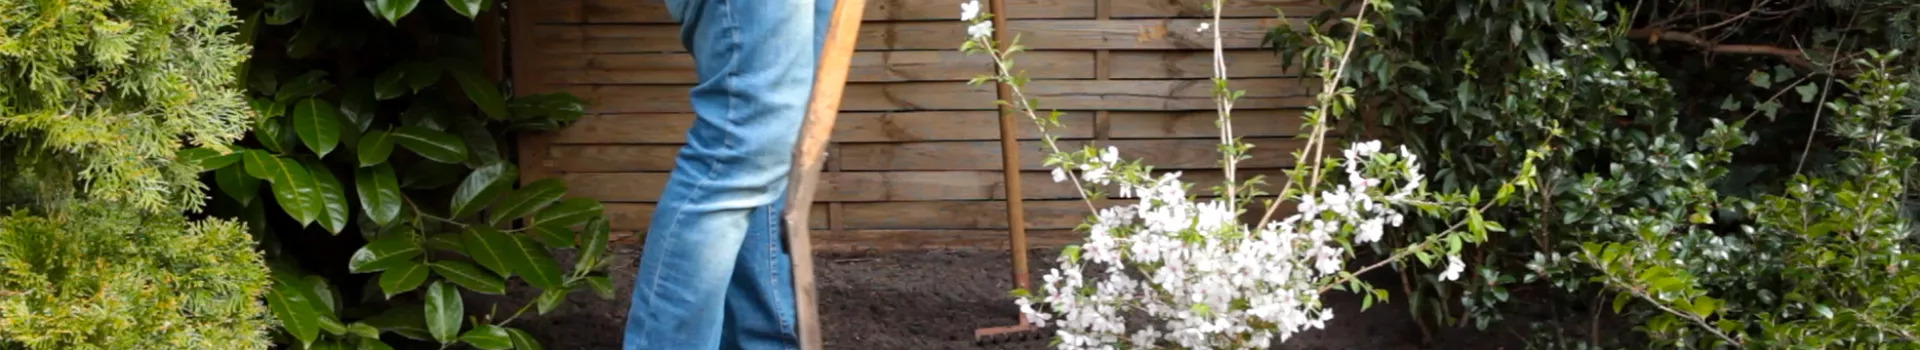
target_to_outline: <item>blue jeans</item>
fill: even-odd
[[[834,0],[665,0],[672,15],[681,22],[681,39],[695,59],[699,81],[691,90],[691,104],[697,116],[651,220],[635,282],[625,333],[625,349],[703,350],[708,349],[790,349],[798,347],[790,261],[782,231],[782,215],[793,148],[810,96],[816,65]]]

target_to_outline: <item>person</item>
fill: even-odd
[[[680,39],[695,61],[698,80],[689,93],[696,117],[655,210],[643,246],[624,335],[624,349],[700,350],[705,349],[795,349],[798,345],[791,263],[782,231],[787,174],[811,92],[815,68],[835,0],[664,0],[670,13],[680,24]]]

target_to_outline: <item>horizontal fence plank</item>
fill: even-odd
[[[684,53],[600,53],[549,55],[538,57],[535,66],[544,84],[619,85],[624,84],[693,84],[698,82],[696,68],[691,55]],[[966,81],[984,74],[992,74],[991,58],[980,54],[969,55],[958,51],[862,51],[854,53],[849,72],[849,82]],[[1189,79],[1213,77],[1213,57],[1211,51],[1120,51],[1109,54],[1112,79]],[[1095,54],[1091,51],[1029,51],[1015,55],[1015,69],[1022,70],[1032,79],[1095,79]],[[1280,58],[1268,50],[1236,50],[1224,52],[1229,78],[1263,78],[1296,76],[1296,71],[1282,68]]]
[[[839,145],[840,152],[827,155],[829,162],[839,162],[842,171],[922,170],[1001,170],[1000,144],[996,141],[956,141],[951,142],[883,143],[856,143]],[[548,158],[540,165],[559,173],[616,172],[663,172],[672,170],[679,145],[554,145],[547,150]],[[1217,141],[1209,139],[1146,139],[1142,140],[1112,140],[1099,143],[1120,148],[1124,159],[1142,159],[1143,163],[1161,169],[1205,169],[1218,167]],[[1251,158],[1240,163],[1243,168],[1282,168],[1292,166],[1295,161],[1291,152],[1303,146],[1306,140],[1290,138],[1245,138],[1244,141],[1258,146],[1249,151]],[[1041,141],[1020,141],[1022,170],[1048,170],[1044,163]],[[1064,140],[1057,143],[1064,150],[1078,150],[1086,141]],[[1329,153],[1341,148],[1339,144],[1329,144]]]
[[[815,202],[879,202],[967,200],[1005,200],[1004,174],[998,171],[876,171],[872,172],[822,172]],[[594,199],[603,202],[657,202],[670,175],[665,172],[635,172],[631,173],[576,173],[563,176],[572,189],[568,196]],[[1023,199],[1045,200],[1050,199],[1077,199],[1081,196],[1071,182],[1055,182],[1048,171],[1028,171],[1021,174]],[[1181,180],[1202,185],[1195,188],[1196,195],[1206,194],[1206,187],[1221,184],[1225,178],[1224,172],[1219,170],[1182,171]],[[1283,181],[1284,169],[1240,169],[1235,176],[1241,181],[1264,175],[1270,185]],[[1116,186],[1103,190],[1111,198],[1131,198],[1119,194]],[[1262,187],[1270,192],[1278,189]],[[1161,175],[1167,171],[1155,171]]]
[[[929,201],[914,202],[841,203],[840,226],[848,230],[983,229],[1007,229],[1009,224],[1006,218],[1006,201]],[[1030,230],[1070,230],[1085,222],[1091,214],[1087,202],[1079,200],[1042,200],[1038,201],[1024,201],[1022,205],[1026,220],[1024,227]],[[1138,203],[1130,200],[1099,200],[1092,203],[1096,208],[1104,208]],[[1242,222],[1256,222],[1264,212],[1264,206],[1256,210],[1249,210],[1241,215]],[[1295,214],[1296,206],[1283,202],[1275,214],[1277,218]],[[1274,197],[1255,198],[1255,203],[1262,203]]]
[[[563,23],[676,23],[663,1],[601,0],[547,0],[529,4],[537,9],[532,12],[535,22],[544,24]],[[944,20],[959,21],[960,14],[957,0],[873,0],[866,2],[863,19],[868,21],[909,20]],[[1006,19],[1019,19],[1093,18],[1095,2],[1088,0],[1007,0]]]
[[[1039,106],[1044,109],[1083,110],[1213,110],[1216,106],[1213,93],[1214,81],[1203,79],[1184,80],[1136,80],[1114,81],[1074,80],[1037,80],[1030,83],[1023,89],[1027,97],[1039,100]],[[1294,108],[1309,105],[1312,101],[1311,95],[1319,86],[1312,86],[1310,81],[1286,78],[1229,80],[1229,88],[1236,90],[1244,90],[1246,94],[1235,101],[1235,108],[1254,109]]]
[[[819,231],[812,231],[815,252],[842,253],[914,251],[937,249],[987,249],[1006,250],[1009,246],[1009,233],[1004,230],[865,230]],[[1025,234],[1029,247],[1037,249],[1055,249],[1084,242],[1087,234],[1070,230],[1027,230]]]
[[[603,211],[607,217],[612,230],[644,232],[648,227],[656,206],[651,203],[604,203]],[[828,206],[823,203],[816,203],[809,214],[809,228],[817,230],[823,230],[828,228]]]
[[[1193,19],[1117,19],[1113,20],[1008,20],[1008,32],[1020,34],[1022,45],[1034,50],[1178,50],[1210,49],[1213,43],[1211,30],[1203,33],[1196,30],[1200,24],[1211,20]],[[547,54],[684,52],[677,24],[547,24],[533,28],[535,43],[529,48]],[[967,38],[965,23],[956,20],[932,22],[878,22],[862,24],[856,48],[860,50],[957,50]],[[1221,46],[1226,49],[1258,49],[1269,31],[1283,24],[1304,29],[1305,22],[1277,19],[1242,18],[1220,20]]]
[[[1205,7],[1212,1],[1202,0],[1127,0],[1112,2],[1111,18],[1151,18],[1174,17],[1195,18],[1212,17],[1213,11]],[[1221,16],[1229,18],[1240,17],[1278,17],[1282,12],[1289,17],[1311,17],[1331,8],[1321,4],[1323,0],[1227,0],[1221,8]]]
[[[1000,140],[999,115],[993,111],[933,111],[929,112],[852,112],[839,114],[831,141],[843,143]],[[684,144],[687,130],[693,125],[696,115],[689,113],[665,113],[661,114],[604,114],[588,115],[566,128],[556,132],[549,142],[555,144]],[[1124,111],[1110,113],[1108,136],[1115,139],[1217,138],[1216,115],[1210,111],[1176,112],[1144,111]],[[1234,135],[1250,137],[1289,136],[1298,134],[1304,111],[1299,109],[1277,109],[1273,110],[1236,110],[1233,115]],[[1065,111],[1059,119],[1065,127],[1050,128],[1048,132],[1060,139],[1086,139],[1094,137],[1093,113],[1085,111]],[[1039,140],[1039,133],[1031,120],[1020,114],[1014,121],[1017,139]]]
[[[1037,99],[1041,108],[1047,110],[1211,110],[1215,108],[1212,80],[1200,79],[1180,80],[1135,80],[1113,81],[1078,80],[1033,80],[1022,90],[1028,98]],[[924,110],[996,110],[996,92],[993,84],[969,85],[963,82],[899,82],[895,83],[850,83],[846,85],[841,110],[847,112],[909,111]],[[693,113],[689,98],[690,85],[571,85],[557,89],[579,96],[597,113]],[[1319,88],[1310,81],[1288,78],[1231,79],[1229,87],[1247,92],[1234,104],[1237,109],[1271,109],[1304,107],[1312,102],[1311,94]]]
[[[995,86],[988,84],[973,86],[960,82],[903,82],[899,83],[848,83],[843,93],[842,111],[979,110],[995,110]],[[597,113],[693,113],[689,98],[690,85],[574,85],[556,88],[562,92],[568,92],[580,97]]]
[[[998,142],[984,141],[934,142],[891,144],[842,144],[838,156],[842,171],[917,170],[1001,170],[1001,149]],[[1167,139],[1163,140],[1111,140],[1098,144],[1114,146],[1121,150],[1121,157],[1125,159],[1141,159],[1143,164],[1151,165],[1159,169],[1195,169],[1218,168],[1218,141],[1205,139]],[[1292,166],[1294,162],[1291,152],[1301,147],[1305,141],[1291,138],[1248,138],[1244,140],[1259,146],[1249,151],[1251,158],[1240,163],[1243,168],[1279,168]],[[1021,170],[1048,170],[1044,163],[1044,143],[1037,141],[1020,141]],[[1081,141],[1059,141],[1058,145],[1065,151],[1077,150],[1086,143]]]

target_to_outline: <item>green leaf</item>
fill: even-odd
[[[565,289],[545,289],[536,301],[537,305],[537,312],[542,315],[546,314],[557,308],[564,300],[569,290]]]
[[[402,303],[386,309],[378,314],[361,321],[385,331],[390,331],[408,338],[419,340],[431,340],[431,336],[426,327],[424,305],[412,303]]]
[[[399,232],[383,235],[375,239],[355,252],[350,259],[349,268],[352,273],[365,273],[381,271],[399,266],[424,252],[411,229]]]
[[[1764,89],[1770,88],[1774,81],[1769,73],[1758,70],[1753,70],[1748,77],[1749,82],[1754,86]]]
[[[320,210],[316,219],[328,232],[336,235],[344,229],[352,215],[348,209],[349,204],[346,199],[344,187],[325,164],[313,159],[303,159],[302,162],[310,172],[315,184],[316,195],[314,199],[318,201]]]
[[[1617,294],[1612,303],[1614,313],[1620,313],[1623,309],[1626,304],[1631,300],[1631,295],[1626,292],[1622,292]]]
[[[1795,91],[1800,95],[1802,103],[1810,103],[1814,101],[1820,89],[1814,83],[1811,82],[1795,87]]]
[[[379,286],[385,295],[385,298],[390,299],[396,295],[414,290],[426,281],[429,274],[428,266],[412,260],[401,260],[381,273],[378,280]]]
[[[419,60],[407,63],[408,66],[406,74],[409,84],[412,89],[416,93],[430,87],[441,80],[445,68],[438,62],[427,60]]]
[[[513,344],[514,349],[519,350],[543,350],[543,346],[532,336],[528,333],[519,329],[507,328]]]
[[[402,126],[390,133],[394,142],[426,158],[443,163],[456,164],[464,162],[468,156],[466,145],[459,138],[446,133],[417,126]]]
[[[603,299],[608,300],[614,299],[614,294],[615,290],[613,284],[608,276],[589,276],[584,279],[596,294]]]
[[[317,318],[319,327],[328,334],[339,336],[342,335],[346,335],[347,331],[346,326],[332,316],[323,314]]]
[[[490,7],[491,0],[445,0],[446,4],[456,12],[470,19],[474,19],[478,14]]]
[[[379,330],[371,325],[359,322],[355,322],[348,326],[348,332],[355,335],[371,340],[377,340],[379,337]]]
[[[350,128],[346,133],[357,133],[366,131],[377,117],[374,82],[367,79],[359,79],[349,85],[343,93],[339,108],[339,112],[344,119],[343,123]],[[343,137],[343,143],[348,140]]]
[[[586,113],[586,103],[574,95],[566,93],[550,93],[515,97],[507,102],[509,110],[516,119],[537,118],[547,118],[560,121],[575,121]]]
[[[572,248],[575,244],[575,233],[570,229],[566,228],[541,225],[529,227],[526,231],[531,236],[536,240],[553,248]]]
[[[582,247],[576,260],[575,271],[588,271],[599,265],[601,257],[607,252],[610,238],[610,221],[603,217],[590,222],[581,243]]]
[[[385,131],[376,130],[366,133],[360,140],[357,149],[359,166],[367,167],[387,162],[394,146],[394,141],[390,134]]]
[[[240,155],[241,151],[236,150],[223,155],[219,151],[203,147],[195,147],[178,150],[176,156],[176,161],[189,164],[196,164],[200,166],[200,171],[211,171],[225,168],[235,163],[240,161]]]
[[[376,339],[370,339],[362,339],[358,344],[357,350],[393,350],[392,347]]]
[[[286,46],[286,55],[291,58],[298,59],[308,58],[324,42],[327,37],[330,27],[315,21],[305,21]]]
[[[468,69],[453,69],[454,76],[471,101],[477,105],[490,119],[504,120],[509,118],[507,107],[498,88],[493,83],[482,76],[476,71]]]
[[[388,100],[402,96],[409,92],[407,82],[405,75],[405,66],[396,64],[390,67],[386,70],[376,77],[375,90],[375,99],[383,101]]]
[[[426,292],[425,319],[426,326],[434,339],[443,344],[451,343],[455,338],[463,322],[464,308],[461,296],[456,288],[436,281],[429,285]]]
[[[259,120],[265,120],[279,117],[285,113],[285,105],[279,103],[270,99],[262,98],[255,98],[248,101],[249,107],[259,115]]]
[[[485,270],[473,264],[457,260],[440,260],[430,263],[434,272],[452,282],[470,290],[486,294],[499,295],[505,293],[505,281],[499,276]]]
[[[279,118],[263,118],[257,120],[253,133],[263,147],[275,153],[286,153],[293,148],[295,136],[290,128]]]
[[[558,178],[549,178],[533,182],[505,196],[489,215],[489,223],[497,226],[512,219],[530,215],[559,200],[568,191],[564,181]]]
[[[221,191],[227,194],[243,205],[250,205],[257,196],[260,180],[246,174],[243,167],[225,167],[215,171],[215,180]]]
[[[588,198],[572,198],[563,200],[540,211],[536,216],[533,224],[543,226],[562,228],[568,228],[587,223],[592,220],[603,216],[604,206],[598,201]]]
[[[327,71],[319,70],[311,70],[279,87],[275,94],[275,100],[283,103],[319,95],[332,88],[332,84],[326,81]]]
[[[476,262],[503,277],[511,277],[514,271],[509,266],[505,260],[513,245],[505,234],[491,227],[475,225],[470,227],[463,233],[462,244],[468,256],[473,258]]]
[[[397,26],[397,21],[409,14],[417,5],[419,0],[377,0],[377,8],[379,17],[387,20],[392,25]],[[442,340],[443,344],[451,339]]]
[[[404,201],[391,165],[385,163],[381,163],[374,166],[356,169],[355,174],[356,187],[362,211],[375,223],[381,226],[389,225],[398,217]]]
[[[502,162],[497,162],[479,168],[470,173],[457,188],[451,201],[450,209],[452,218],[464,218],[474,214],[494,201],[498,196],[512,185],[516,177],[514,169],[509,167],[510,163]]]
[[[313,309],[312,305],[296,287],[283,282],[274,284],[268,291],[267,296],[269,307],[274,315],[281,323],[282,327],[305,345],[309,345],[319,336],[319,313]]]
[[[274,0],[267,3],[267,10],[266,23],[277,26],[288,24],[305,16],[311,9],[313,0]]]
[[[513,348],[509,333],[503,328],[488,324],[478,324],[464,334],[460,336],[460,340],[477,348],[485,350],[504,350]]]
[[[545,289],[564,289],[565,280],[553,256],[548,252],[544,246],[523,235],[503,235],[511,239],[507,242],[512,244],[509,254],[503,257],[504,262],[508,263],[516,274],[520,275],[534,286]]]
[[[426,242],[427,246],[432,249],[457,253],[461,255],[466,255],[464,241],[462,243],[463,235],[455,233],[456,234],[439,234],[430,236]]]
[[[332,287],[325,278],[315,275],[308,275],[303,278],[304,283],[308,288],[304,289],[307,293],[305,296],[313,303],[313,307],[323,315],[332,316],[336,314],[335,311],[339,306],[335,299],[336,294]],[[344,332],[345,326],[341,324],[341,328]]]
[[[285,211],[303,226],[308,225],[318,218],[322,209],[318,202],[317,185],[309,172],[297,162],[265,152],[246,152],[243,156],[247,172],[257,178],[267,180],[277,201]]]

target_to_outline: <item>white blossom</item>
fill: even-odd
[[[970,37],[975,40],[980,40],[990,38],[993,34],[993,22],[989,21],[980,21],[968,27],[967,31]]]
[[[1197,27],[1195,31],[1198,32],[1203,32],[1209,29],[1210,29],[1210,23],[1212,22],[1201,22],[1199,26]]]
[[[978,0],[973,0],[961,4],[962,11],[961,20],[968,21],[978,18],[981,11],[981,5]]]
[[[1464,262],[1459,259],[1458,255],[1449,255],[1447,267],[1439,276],[1440,280],[1447,281],[1458,280],[1465,267]]]

